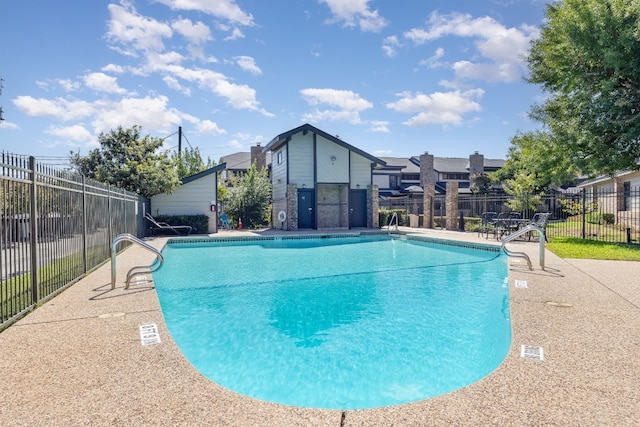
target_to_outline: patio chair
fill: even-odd
[[[159,222],[154,219],[149,213],[145,213],[145,218],[151,223],[150,230],[150,235],[161,235],[165,234],[178,235],[188,235],[193,231],[193,227],[186,225],[180,225],[176,226],[170,225],[164,222]]]
[[[545,242],[546,241],[548,242],[546,231],[548,220],[551,214],[549,213],[536,213],[533,217],[530,222],[525,225],[534,225],[538,227],[544,231]],[[528,233],[528,238],[530,241],[532,233]]]
[[[481,214],[481,222],[480,226],[478,230],[478,237],[482,234],[486,235],[486,238],[488,238],[489,233],[493,231],[496,225],[496,221],[498,217],[498,212],[485,212]]]
[[[222,214],[220,217],[220,221],[221,223],[220,227],[223,229],[229,230],[230,228],[230,227],[227,215],[226,214]]]
[[[518,230],[523,224],[520,214],[515,212],[501,212],[495,221],[494,235],[499,241],[503,236],[507,235],[507,236]]]

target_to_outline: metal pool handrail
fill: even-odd
[[[528,232],[537,231],[539,235],[539,260],[542,271],[545,270],[545,234],[544,230],[533,224],[531,224],[516,231],[503,239],[501,245],[503,250],[508,256],[525,258],[528,264],[529,269],[533,270],[531,261],[528,255],[523,252],[512,252],[506,248],[505,244],[510,241]]]
[[[116,275],[116,251],[118,243],[125,240],[137,244],[143,248],[155,254],[157,258],[155,262],[149,266],[135,266],[131,268],[127,274],[125,284],[125,289],[129,289],[130,282],[133,276],[144,273],[152,273],[158,270],[163,265],[164,259],[162,255],[158,250],[129,233],[124,233],[115,237],[112,243],[111,267],[111,289],[115,289]]]
[[[390,219],[388,224],[388,228],[389,234],[391,231],[391,226],[393,222],[394,224],[394,218],[395,220],[395,231],[398,231],[398,219],[397,212],[394,212],[392,215],[391,219]]]

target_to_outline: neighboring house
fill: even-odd
[[[630,225],[634,224],[636,228],[640,222],[640,171],[628,171],[619,173],[614,176],[604,176],[583,182],[577,187],[584,190],[588,199],[598,203],[598,207],[602,212],[615,214],[616,224],[625,224]]]
[[[196,215],[203,214],[209,217],[208,233],[217,233],[217,200],[218,172],[223,171],[227,165],[223,163],[194,175],[184,178],[174,192],[169,194],[165,193],[158,194],[151,197],[151,213],[153,216],[190,215]]]
[[[255,146],[251,147],[251,152],[238,152],[221,157],[220,162],[227,165],[226,169],[222,171],[221,176],[222,181],[226,182],[232,176],[241,176],[245,174],[251,166],[251,165],[255,160],[258,170],[261,167],[265,167],[270,168],[271,162],[271,152],[264,153],[259,143]]]
[[[484,159],[483,155],[476,152],[468,158],[457,158],[433,157],[433,172],[434,176],[431,181],[435,183],[435,192],[442,195],[446,194],[446,187],[448,182],[458,182],[458,194],[469,194],[473,174],[482,173],[486,174],[496,171],[504,166],[505,161],[497,159]],[[424,192],[421,186],[422,179],[420,173],[420,156],[416,156],[409,158],[380,157],[387,164],[383,166],[377,166],[373,172],[373,183],[378,185],[381,197],[389,197],[400,196]],[[496,186],[493,191],[500,192],[502,187]]]
[[[263,149],[272,153],[271,173],[272,187],[272,222],[276,228],[282,228],[286,230],[307,229],[351,228],[360,227],[378,228],[377,208],[378,198],[377,186],[372,185],[372,168],[377,165],[385,165],[385,162],[309,124],[308,123],[277,136]]]

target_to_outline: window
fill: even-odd
[[[420,179],[420,175],[418,174],[402,174],[402,177],[403,181],[419,181]]]
[[[443,179],[448,180],[469,180],[469,174],[467,173],[443,173]]]
[[[399,188],[398,176],[396,175],[390,175],[389,178],[389,188],[391,189],[395,189]]]
[[[277,154],[277,165],[282,164],[282,151],[279,151]]]
[[[631,202],[630,204],[631,196],[631,181],[627,181],[623,183],[623,210],[626,211],[630,210],[630,208]]]

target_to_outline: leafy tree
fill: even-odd
[[[491,179],[487,174],[483,173],[479,173],[470,177],[471,178],[470,191],[474,194],[488,194],[491,189],[491,183],[492,183]]]
[[[531,117],[543,123],[551,136],[547,141],[555,145],[552,154],[564,157],[586,174],[614,174],[617,170],[639,170],[640,146],[640,50],[640,5],[637,0],[563,0],[548,4],[546,14],[546,23],[542,29],[540,38],[533,42],[527,61],[531,74],[528,82],[541,85],[549,95],[544,104],[532,108]]]
[[[542,196],[535,193],[535,181],[532,175],[528,175],[521,171],[520,171],[511,179],[507,179],[503,187],[505,192],[511,196],[513,196],[505,203],[512,211],[519,212],[523,212],[526,210],[535,210],[536,206],[542,202]]]
[[[533,192],[540,192],[557,187],[574,180],[578,173],[577,169],[565,154],[562,144],[554,139],[550,133],[541,131],[520,133],[512,138],[505,164],[502,168],[490,175],[494,182],[503,182],[507,180],[513,180],[516,175],[522,177],[527,176],[529,190]]]
[[[71,153],[71,164],[80,173],[87,177],[137,193],[147,197],[164,192],[170,193],[177,187],[179,181],[175,166],[167,154],[159,151],[162,145],[162,139],[152,137],[148,135],[141,137],[140,133],[141,127],[135,125],[131,128],[125,129],[120,126],[115,130],[111,130],[109,134],[101,133],[98,138],[100,147],[90,151],[88,157],[82,157],[77,153]]]
[[[180,180],[181,179],[193,175],[208,169],[216,165],[215,162],[208,158],[206,164],[203,160],[198,148],[187,148],[181,153],[173,153],[171,157],[176,166],[177,173]]]
[[[224,204],[225,211],[233,221],[237,223],[241,219],[244,227],[249,228],[256,228],[262,226],[268,219],[269,207],[271,191],[271,185],[265,167],[258,171],[254,162],[246,174],[239,177],[233,187],[228,188],[226,194],[219,194],[218,197]]]

